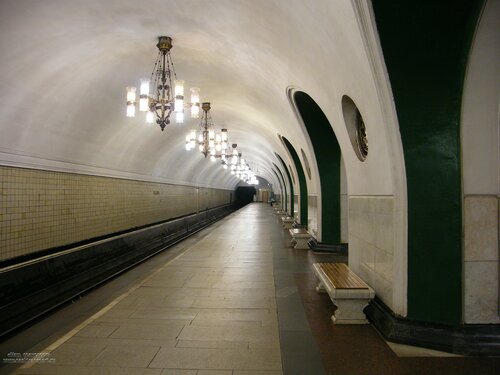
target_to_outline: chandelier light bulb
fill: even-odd
[[[136,95],[136,87],[135,87],[130,86],[126,88],[127,95],[126,96],[127,101],[126,114],[127,117],[135,117],[135,113]]]
[[[150,111],[149,110],[146,114],[146,123],[149,124],[153,124],[154,122],[154,112]]]
[[[209,142],[209,147],[211,147],[211,148],[215,146],[215,143],[213,139],[210,139]]]
[[[149,81],[146,80],[142,80],[140,87],[139,112],[145,112],[149,111]]]
[[[210,159],[213,163],[214,162],[216,161],[216,157],[213,155],[211,155]]]
[[[222,149],[220,144],[218,142],[215,147],[216,151],[221,151]]]
[[[134,103],[135,105],[136,97],[136,87],[134,87],[130,86],[126,88],[127,94],[127,102]]]
[[[129,117],[135,117],[135,105],[127,105],[126,110],[126,116]]]
[[[149,95],[149,88],[150,84],[149,80],[143,80],[141,81],[140,90],[140,95]]]
[[[191,150],[191,146],[189,142],[186,142],[186,143],[185,147],[186,151],[190,151]]]
[[[222,141],[227,143],[228,137],[227,133],[227,129],[221,129],[221,139]]]
[[[203,152],[204,148],[203,145],[199,145],[199,151]]]
[[[177,113],[183,112],[184,108],[184,80],[175,80],[175,100],[174,111]]]
[[[194,118],[199,118],[200,108],[200,98],[199,93],[200,89],[198,88],[191,88],[191,117]]]
[[[176,112],[176,122],[177,124],[181,124],[184,123],[184,113],[182,112]]]
[[[149,111],[149,100],[147,96],[145,95],[140,95],[139,104],[139,111],[141,112],[145,112]]]

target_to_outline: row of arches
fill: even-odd
[[[355,269],[375,287],[377,294],[395,314],[414,320],[453,325],[464,323],[498,323],[498,285],[492,285],[490,293],[485,293],[480,286],[498,277],[497,255],[492,256],[488,249],[498,249],[498,88],[489,77],[493,76],[495,34],[491,28],[492,14],[498,14],[498,2],[475,2],[463,7],[460,14],[446,23],[450,34],[441,34],[442,25],[432,11],[422,17],[421,23],[434,28],[433,33],[441,37],[443,44],[430,46],[411,28],[405,31],[414,41],[420,52],[408,45],[405,51],[416,59],[401,60],[402,39],[390,31],[405,26],[392,8],[376,3],[373,9],[380,20],[388,21],[378,28],[383,54],[378,83],[379,93],[372,107],[360,96],[360,105],[370,121],[374,121],[372,134],[354,100],[345,94],[331,106],[316,91],[288,88],[286,96],[300,126],[301,134],[279,135],[283,154],[276,153],[275,174],[280,182],[284,208],[303,225],[317,230],[316,237],[321,243],[336,245],[353,240],[356,250],[348,255]],[[308,184],[316,195],[317,223],[311,223],[312,212]],[[425,60],[418,66],[414,63],[422,56],[440,56],[439,63]],[[480,244],[486,236],[492,244],[480,249],[472,243],[474,237]],[[343,186],[354,181],[349,187],[348,208],[343,200]],[[408,71],[416,72],[419,79],[408,83]],[[446,64],[455,66],[444,75],[438,73]],[[358,182],[375,182],[381,184],[372,189]],[[469,28],[458,26],[467,19]],[[370,276],[378,273],[383,276],[379,279]],[[474,227],[475,220],[485,223]],[[368,145],[367,134],[374,140]],[[405,17],[410,20],[413,14],[409,12]],[[373,173],[365,179],[358,176]],[[479,96],[483,102],[473,101]],[[460,35],[449,30],[460,30]]]
[[[289,88],[286,93],[298,120],[307,131],[308,140],[311,144],[317,168],[317,177],[320,183],[320,192],[318,206],[318,215],[320,219],[318,225],[318,238],[323,244],[337,245],[342,242],[341,233],[341,174],[342,154],[337,138],[329,121],[324,113],[312,97],[302,91]],[[299,194],[297,216],[299,223],[305,227],[309,226],[309,199],[306,175],[311,181],[312,175],[311,169],[305,151],[301,149],[302,162],[296,149],[287,137],[277,134],[287,154],[292,161],[298,177]],[[287,166],[282,157],[276,153],[277,158],[288,179],[288,191],[280,168],[274,163],[276,177],[280,180],[284,206],[293,217],[295,213],[294,196],[292,173],[292,168]],[[354,103],[349,97],[345,96],[343,100]]]

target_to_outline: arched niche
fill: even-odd
[[[321,191],[321,242],[332,244],[337,244],[341,242],[341,152],[339,144],[331,125],[322,110],[317,104],[309,95],[302,91],[296,91],[294,92],[289,92],[290,97],[298,112],[306,129],[312,145],[318,169]]]
[[[294,147],[286,137],[282,137],[284,143],[292,159],[295,166],[297,173],[297,178],[299,186],[299,220],[300,224],[307,226],[308,224],[308,196],[307,183],[304,171],[299,156],[296,151]]]

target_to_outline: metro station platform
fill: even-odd
[[[313,262],[347,262],[346,257],[291,249],[288,231],[284,231],[269,206],[254,202],[154,257],[38,321],[1,344],[2,356],[7,357],[24,356],[17,365],[4,363],[0,374],[79,375],[216,375],[340,374],[344,375],[375,374],[500,374],[500,358],[467,358],[430,350],[387,343],[371,325],[333,325],[330,319],[334,307],[327,295],[317,294],[314,288],[317,282],[312,270]],[[28,353],[39,353],[39,361],[28,361]]]

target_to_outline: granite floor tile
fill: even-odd
[[[193,321],[193,323],[197,321],[205,321],[203,320],[212,321],[248,321],[271,322],[277,322],[277,312],[270,312],[269,309],[238,309],[236,310],[221,310],[217,311],[211,310],[200,310]]]
[[[85,327],[76,334],[76,336],[85,337],[107,337],[111,335],[115,330],[119,328],[119,326],[117,325],[100,325],[92,324]]]
[[[277,329],[270,329],[267,327],[260,327],[256,326],[250,327],[246,326],[236,327],[220,326],[192,326],[185,326],[178,337],[179,340],[201,340],[232,341],[250,341],[254,342],[265,341],[278,341],[279,339]]]
[[[88,338],[85,343],[77,344],[66,343],[55,350],[51,353],[51,357],[55,359],[55,363],[57,366],[62,365],[70,365],[81,366],[86,365],[99,355],[104,349],[105,345],[93,342],[93,338]],[[51,367],[53,365],[46,365]]]
[[[247,350],[231,349],[210,349],[176,348],[162,348],[150,364],[149,368],[169,368],[190,369],[194,368],[203,369],[220,369],[265,370],[281,370],[281,357],[278,349],[251,349]]]
[[[192,370],[174,369],[164,369],[161,373],[161,375],[198,375],[198,370],[196,369]]]
[[[114,367],[93,367],[71,366],[35,366],[28,369],[21,369],[16,371],[13,375],[163,375],[162,370],[161,369]]]
[[[130,346],[136,345],[137,346],[148,346],[171,347],[175,347],[177,342],[175,338],[157,339],[150,339],[128,338],[86,338],[74,336],[66,342],[68,343],[75,344],[103,345],[103,347],[119,345]]]
[[[138,319],[136,318],[145,319],[167,319],[188,320],[192,320],[198,315],[199,309],[190,309],[168,308],[158,308],[154,309],[142,308],[134,311],[130,316],[131,319]]]
[[[184,325],[188,325],[193,321],[190,319],[166,319],[162,318],[158,319],[148,318],[108,318],[102,317],[93,322],[94,324],[101,325],[120,325],[118,326],[127,325],[136,325],[157,327],[158,326],[175,324],[183,326]]]
[[[216,298],[199,298],[193,302],[191,307],[196,308],[200,308],[204,309],[211,308],[226,308],[255,309],[276,309],[276,302],[271,299],[253,299],[231,298],[226,299]]]
[[[240,342],[236,341],[211,341],[189,340],[178,340],[175,347],[180,348],[196,348],[219,349],[249,349],[249,342],[244,341]]]
[[[163,323],[165,324],[152,326],[138,325],[132,324],[124,325],[120,326],[109,338],[121,338],[144,339],[160,339],[164,340],[171,339],[175,339],[181,331],[185,325],[174,323]]]
[[[153,358],[159,351],[161,347],[150,346],[120,345],[106,347],[88,366],[99,366],[122,367],[139,367],[146,368],[150,363]]]

